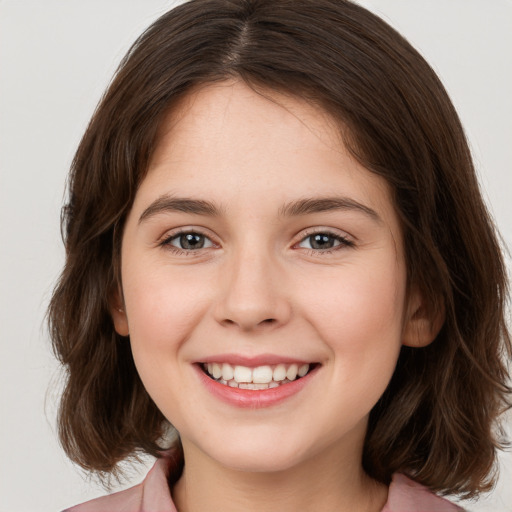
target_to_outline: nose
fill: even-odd
[[[265,329],[272,329],[285,324],[289,321],[291,314],[291,305],[286,295],[284,273],[275,260],[269,255],[256,250],[252,251],[246,250],[232,257],[230,261],[225,265],[221,280],[219,298],[216,305],[215,316],[218,322],[227,327],[235,327],[243,331],[249,331]]]

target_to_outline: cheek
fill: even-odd
[[[134,349],[134,353],[143,351],[147,354],[154,354],[157,358],[159,353],[176,350],[186,339],[208,307],[207,290],[193,285],[198,283],[189,277],[186,272],[154,272],[130,273],[127,265],[126,277],[123,281],[123,289],[127,314],[129,322],[130,336]]]
[[[405,289],[405,269],[395,261],[391,260],[372,265],[348,266],[334,278],[321,280],[325,284],[321,287],[308,286],[308,302],[311,306],[308,313],[310,322],[329,346],[338,364],[345,366],[344,374],[352,376],[354,371],[361,372],[361,365],[368,366],[370,372],[382,363],[382,369],[394,367],[401,342]]]
[[[324,276],[318,275],[313,279],[308,279],[299,285],[303,290],[307,289],[309,303],[313,305],[316,314],[325,316],[327,318],[331,315],[355,320],[362,317],[371,325],[395,323],[402,323],[401,315],[403,310],[405,293],[405,270],[394,260],[388,262],[384,261],[371,265],[358,264],[348,265],[336,272],[328,273]]]
[[[180,398],[186,394],[184,367],[179,360],[185,358],[183,347],[191,335],[207,308],[207,302],[204,297],[205,291],[190,285],[195,281],[187,279],[186,272],[172,277],[168,272],[141,272],[130,274],[127,270],[123,283],[123,289],[130,333],[130,342],[135,365],[146,390],[163,413],[174,425],[174,418],[180,418],[185,413],[181,411],[182,402]]]

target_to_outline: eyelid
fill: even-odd
[[[212,243],[213,247],[201,248],[196,250],[198,252],[205,249],[219,248],[219,243],[217,238],[209,229],[193,225],[191,226],[183,226],[165,231],[163,235],[158,238],[156,245],[170,250],[174,249],[177,252],[181,252],[192,253],[194,250],[183,250],[178,247],[171,245],[170,241],[181,235],[188,234],[197,234],[205,237]]]
[[[292,248],[301,249],[316,255],[323,255],[331,253],[344,248],[355,246],[355,238],[344,231],[331,227],[329,228],[321,226],[318,227],[308,228],[302,231],[296,236],[296,240],[293,244]],[[311,249],[299,246],[300,242],[301,243],[309,237],[310,237],[316,234],[324,234],[332,237],[340,242],[340,244],[334,247],[326,249]]]
[[[304,239],[310,236],[317,234],[325,234],[354,243],[356,242],[356,238],[345,231],[336,228],[323,226],[318,226],[314,227],[308,228],[302,230],[294,237],[296,241],[294,244],[295,245],[300,242]]]

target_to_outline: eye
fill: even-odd
[[[212,247],[214,246],[213,242],[203,234],[195,232],[181,232],[165,239],[161,244],[165,246],[170,246],[179,250],[188,252],[202,249]]]
[[[307,236],[299,242],[298,247],[319,251],[328,251],[343,246],[353,246],[354,244],[343,236],[326,232],[318,232]]]

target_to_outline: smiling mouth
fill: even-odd
[[[218,383],[234,388],[252,390],[262,390],[276,388],[304,377],[317,366],[317,363],[264,365],[253,368],[239,365],[234,366],[228,363],[203,363],[201,366],[205,374]]]

